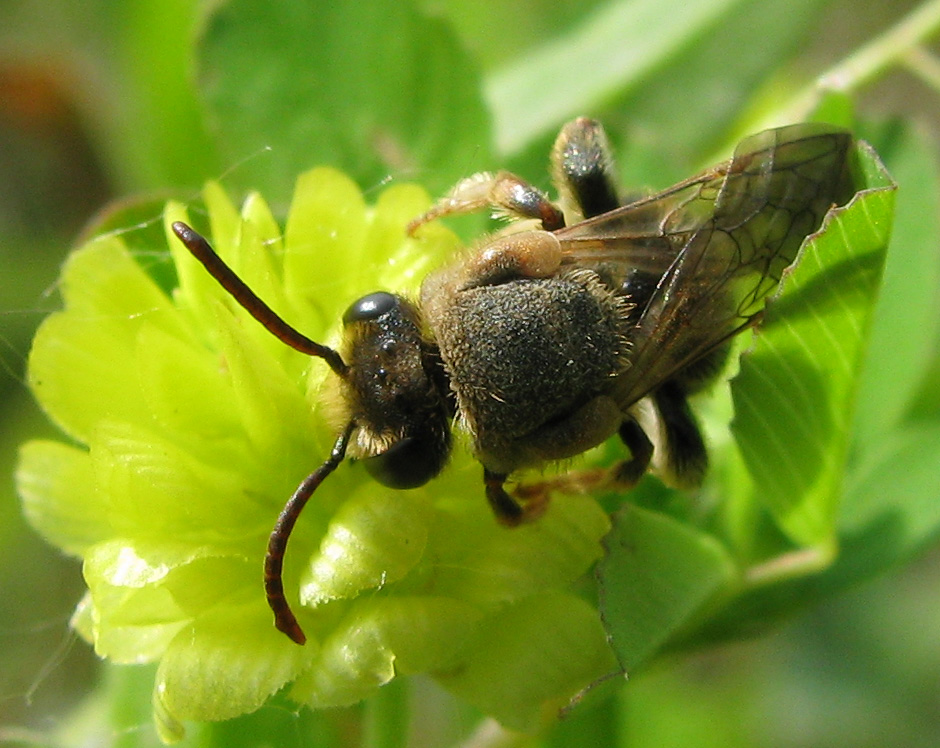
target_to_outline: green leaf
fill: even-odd
[[[937,499],[937,488],[940,484],[940,425],[934,423],[900,429],[884,437],[875,458],[866,463],[865,468],[854,472],[847,481],[845,504],[840,521],[841,554],[837,563],[818,582],[819,586],[835,591],[857,581],[863,580],[912,557],[940,535],[940,503]]]
[[[615,515],[614,526],[605,543],[608,552],[597,568],[601,594],[601,613],[613,648],[623,669],[629,671],[647,660],[668,640],[687,625],[737,579],[737,571],[729,555],[715,538],[665,515],[627,504]]]
[[[259,3],[248,0],[234,0],[215,5],[204,26],[199,52],[199,80],[224,156],[232,163],[250,159],[232,175],[241,183],[263,191],[272,202],[283,202],[296,173],[312,165],[331,164],[351,173],[362,185],[375,185],[389,174],[419,173],[433,192],[443,191],[476,163],[490,164],[488,127],[473,60],[460,49],[446,24],[417,14],[411,3],[400,0],[352,4],[281,0]]]
[[[843,492],[853,405],[890,224],[894,185],[869,148],[860,148],[859,178],[866,188],[847,206],[831,213],[822,231],[807,240],[798,263],[784,277],[780,293],[769,302],[751,350],[742,357],[741,372],[731,385],[736,410],[732,429],[755,487],[747,496],[747,475],[729,464],[725,472],[739,481],[732,487],[748,524],[735,532],[770,533],[780,547],[776,529],[762,528],[755,507],[765,507],[791,540],[811,548],[775,559],[762,576],[742,571],[718,539],[656,512],[634,508],[626,510],[608,541],[612,553],[600,566],[605,620],[615,647],[627,666],[641,663],[659,648],[717,639],[761,625],[791,608],[801,591],[820,584],[820,576],[807,576],[831,560],[835,549],[839,503]],[[736,538],[735,547],[763,548],[767,543],[755,537]],[[932,527],[927,509],[919,513],[922,540]],[[921,461],[924,466],[911,481],[922,481],[929,462]]]
[[[434,11],[444,14],[460,36],[476,54],[484,68],[492,69],[505,61],[526,56],[530,50],[549,39],[562,36],[595,8],[604,4],[606,0],[526,0],[522,2],[504,2],[499,5],[499,21],[494,23],[494,15],[490,8],[483,6],[476,0],[448,0],[448,3],[433,3]]]
[[[117,47],[106,58],[104,69],[119,82],[111,87],[101,86],[100,90],[113,97],[103,109],[121,111],[120,117],[110,113],[102,118],[108,130],[97,142],[111,152],[111,166],[119,171],[125,189],[164,189],[169,185],[190,185],[218,170],[217,152],[204,124],[198,104],[193,95],[187,50],[192,35],[193,3],[189,0],[145,0],[131,4],[115,5],[112,21],[121,32],[117,37]]]
[[[201,748],[258,748],[262,746],[276,746],[280,748],[345,748],[349,745],[348,730],[350,724],[357,725],[360,714],[357,710],[322,710],[298,709],[281,697],[276,697],[256,712],[223,722],[200,725],[192,745]],[[188,748],[188,743],[180,748]]]
[[[871,150],[862,146],[859,155],[868,187],[845,208],[835,209],[821,231],[806,242],[797,263],[782,281],[780,294],[767,303],[763,324],[757,331],[753,347],[742,358],[740,373],[731,384],[736,414],[731,428],[755,484],[755,500],[766,507],[786,534],[797,544],[833,547],[860,368],[864,359],[873,307],[876,299],[891,223],[895,187]]]
[[[855,426],[856,440],[860,449],[877,449],[886,432],[896,426],[907,414],[916,390],[924,380],[940,330],[940,251],[940,179],[938,175],[938,154],[934,143],[912,127],[901,126],[882,134],[876,142],[880,154],[891,166],[893,176],[902,187],[897,193],[897,206],[881,292],[875,312],[870,345],[862,376]]]
[[[908,560],[937,540],[940,530],[940,503],[936,498],[936,486],[940,484],[940,427],[933,423],[900,429],[886,435],[876,455],[865,461],[864,469],[854,471],[846,480],[845,497],[839,523],[839,554],[828,567],[816,574],[809,564],[800,568],[799,553],[778,559],[778,571],[785,572],[788,561],[796,561],[791,575],[777,573],[775,584],[758,584],[746,589],[703,628],[681,645],[700,645],[704,642],[730,639],[759,630],[783,616],[844,591],[850,586],[869,579]]]

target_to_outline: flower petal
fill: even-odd
[[[397,184],[382,192],[376,204],[366,241],[367,253],[375,258],[379,268],[378,288],[390,288],[417,297],[422,280],[428,272],[438,267],[456,251],[458,244],[455,235],[440,225],[422,227],[419,237],[405,237],[404,230],[408,223],[427,209],[431,201],[425,190],[415,185]]]
[[[367,485],[342,506],[331,521],[318,551],[311,560],[302,580],[300,595],[302,604],[315,606],[334,599],[353,597],[365,589],[374,589],[400,580],[418,563],[425,549],[431,512],[429,506],[419,492],[399,493]]]
[[[368,277],[368,267],[362,260],[366,230],[366,209],[362,195],[357,185],[341,172],[330,168],[317,168],[298,176],[285,230],[285,242],[292,250],[284,258],[284,276],[285,292],[305,322],[304,329],[313,332],[323,331],[336,325],[346,304],[356,297],[374,289],[361,287],[363,279]],[[349,268],[357,268],[356,272],[350,273]]]
[[[143,324],[157,325],[168,332],[186,338],[187,332],[183,319],[176,312],[165,295],[134,261],[122,243],[113,238],[93,241],[71,255],[64,268],[62,282],[67,311],[48,317],[37,331],[30,355],[28,376],[31,388],[48,414],[72,437],[86,443],[95,423],[105,418],[146,422],[148,416],[136,378],[127,376],[127,370],[114,362],[132,362],[137,332]]]
[[[436,566],[433,576],[433,591],[438,594],[450,594],[481,604],[492,604],[516,600],[540,591],[569,584],[586,572],[603,553],[601,540],[610,528],[610,519],[593,498],[585,496],[562,496],[553,501],[545,515],[535,522],[511,530],[498,525],[485,506],[481,487],[476,523],[465,511],[450,518],[457,526],[452,529],[438,528],[432,536],[428,556]]]
[[[125,422],[101,422],[92,437],[91,454],[97,488],[109,498],[110,520],[117,533],[123,536],[139,538],[165,538],[172,542],[189,539],[198,544],[241,544],[247,537],[256,538],[261,543],[270,521],[269,507],[256,499],[268,495],[266,486],[254,486],[250,481],[252,474],[248,465],[242,465],[242,470],[231,470],[232,461],[242,457],[239,453],[232,454],[222,445],[217,446],[214,461],[202,461],[185,448],[147,428]]]
[[[350,705],[370,695],[375,689],[391,680],[397,672],[412,673],[453,667],[464,644],[476,631],[476,623],[481,617],[480,611],[467,603],[451,598],[401,596],[361,599],[351,606],[343,620],[323,643],[320,654],[311,668],[297,679],[291,693],[292,697],[314,708]]]
[[[31,524],[51,542],[69,554],[81,555],[92,545],[111,536],[113,532],[103,496],[95,490],[91,460],[86,450],[51,441],[32,441],[21,446],[16,474],[17,490],[22,500],[24,513]]]
[[[87,553],[83,571],[90,591],[92,628],[97,652],[120,662],[150,661],[160,656],[178,631],[194,619],[227,599],[241,597],[262,600],[260,579],[256,572],[258,565],[242,557],[226,555],[209,546],[200,547],[185,543],[152,542],[115,539],[94,547]]]
[[[315,646],[298,647],[273,628],[269,611],[261,600],[208,612],[180,631],[171,642],[159,665],[154,690],[155,708],[162,721],[169,724],[181,720],[210,721],[228,719],[258,708],[316,654]]]
[[[617,671],[617,664],[609,647],[597,610],[581,599],[562,592],[551,592],[518,602],[481,622],[474,643],[464,653],[463,666],[436,677],[444,686],[510,728],[525,731],[535,730],[546,709],[558,709],[566,705],[583,689],[605,676]]]
[[[195,346],[152,325],[143,325],[139,333],[136,348],[137,372],[143,399],[158,424],[191,448],[204,451],[206,446],[216,453],[220,443],[241,442],[241,425],[236,413],[231,406],[234,396],[230,380],[223,375],[220,357],[203,347]]]
[[[309,503],[284,559],[285,590],[309,638],[300,648],[276,629],[265,601],[261,561],[277,512],[305,474],[325,459],[337,435],[312,401],[329,368],[283,344],[253,318],[190,254],[171,230],[171,221],[187,219],[183,205],[169,203],[163,223],[180,284],[170,300],[148,277],[118,239],[94,241],[73,255],[63,275],[66,310],[43,323],[31,354],[30,383],[49,413],[89,451],[43,441],[24,446],[17,478],[27,515],[46,535],[68,551],[82,555],[89,592],[76,610],[72,624],[102,655],[121,663],[160,661],[154,695],[154,716],[164,740],[181,738],[184,720],[219,720],[251,711],[293,679],[292,696],[316,708],[354,703],[400,673],[434,673],[483,709],[519,726],[530,723],[545,700],[559,702],[604,672],[611,658],[594,609],[564,591],[598,559],[609,520],[588,497],[563,497],[539,521],[511,531],[498,525],[485,502],[478,469],[467,453],[455,456],[448,471],[426,489],[398,493],[375,485],[360,465],[341,465]],[[217,184],[205,188],[214,249],[285,321],[311,338],[329,344],[351,299],[382,286],[415,294],[422,275],[456,246],[455,236],[440,226],[424,226],[416,239],[403,236],[404,225],[429,204],[426,193],[409,185],[388,189],[370,209],[353,181],[328,168],[301,175],[283,236],[265,201],[253,194],[238,213]]]

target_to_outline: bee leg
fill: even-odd
[[[694,363],[677,372],[671,379],[679,386],[686,396],[698,393],[713,382],[727,363],[732,347],[730,341],[720,345]]]
[[[453,294],[479,287],[497,285],[521,278],[547,278],[556,273],[561,264],[562,254],[560,243],[553,233],[542,231],[525,231],[496,238],[485,246],[483,250],[468,258],[465,262],[429,278],[422,288],[422,299],[426,315],[431,319],[447,313],[447,306]]]
[[[631,452],[631,458],[616,465],[612,471],[613,483],[623,487],[634,487],[648,470],[654,450],[653,444],[643,429],[636,420],[631,417],[620,425],[618,432],[621,439]]]
[[[520,525],[529,518],[526,508],[510,496],[503,486],[509,475],[494,472],[484,467],[484,480],[486,496],[497,520],[501,524],[508,527],[514,527]]]
[[[547,278],[557,272],[561,264],[562,255],[560,242],[553,234],[543,231],[526,231],[496,238],[486,246],[485,250],[469,258],[459,270],[459,276],[455,278],[457,290],[462,290],[489,285],[495,285],[519,278]]]
[[[524,465],[571,458],[601,443],[616,432],[622,417],[615,401],[608,397],[597,396],[563,419],[546,424],[526,435],[493,447],[488,451],[505,465]],[[505,475],[490,471],[486,472],[487,496],[502,524],[516,524],[534,519],[544,513],[549,505],[552,493],[584,493],[607,484],[610,472],[605,469],[573,471],[515,487],[512,497],[506,496],[498,479],[505,479]],[[521,518],[507,518],[506,501],[512,502],[522,513]]]
[[[413,236],[419,227],[429,222],[445,216],[470,213],[489,208],[502,215],[515,219],[538,219],[544,230],[551,231],[564,227],[565,223],[563,212],[550,201],[546,195],[529,183],[509,172],[501,171],[497,173],[478,173],[459,182],[448,195],[437,202],[427,211],[410,222],[406,230],[409,236]]]
[[[689,406],[684,388],[674,381],[667,381],[652,396],[660,418],[666,455],[665,465],[668,472],[669,482],[677,487],[691,489],[700,486],[707,468],[708,460],[707,451],[698,424]]]
[[[560,242],[554,234],[544,231],[525,231],[496,238],[467,260],[428,277],[422,285],[422,303],[426,317],[430,319],[442,319],[447,317],[455,294],[474,288],[497,285],[521,278],[550,278],[561,265],[562,254]]]
[[[583,218],[589,218],[617,209],[620,205],[609,144],[605,133],[599,122],[581,116],[564,126],[555,142],[551,155],[553,180],[560,193],[562,204],[579,212]]]

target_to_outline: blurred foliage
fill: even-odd
[[[844,517],[846,558],[826,579],[790,589],[797,600],[815,600],[912,557],[933,542],[940,407],[938,165],[940,94],[936,40],[937,2],[700,0],[696,2],[508,0],[497,7],[461,0],[376,3],[374,8],[282,1],[269,4],[294,15],[294,23],[260,24],[250,35],[236,22],[268,5],[249,0],[201,5],[193,0],[148,0],[119,4],[101,0],[5,0],[0,38],[0,263],[8,280],[0,290],[0,348],[2,352],[0,462],[9,476],[18,442],[47,430],[22,382],[31,331],[55,304],[55,270],[87,220],[110,199],[131,195],[191,197],[206,178],[220,178],[234,191],[259,188],[274,201],[285,198],[297,172],[320,162],[342,167],[368,191],[389,175],[422,182],[436,192],[473,171],[506,166],[547,187],[546,155],[559,124],[578,113],[599,117],[609,129],[624,185],[664,187],[715,159],[743,134],[797,115],[801,98],[823,72],[848,72],[847,104],[901,186],[886,282],[861,395],[852,454],[855,514]],[[660,663],[607,701],[576,711],[543,744],[730,746],[931,746],[940,730],[940,650],[935,632],[940,621],[940,558],[935,550],[907,568],[826,601],[774,635]],[[0,743],[73,746],[93,736],[105,745],[154,745],[148,696],[153,673],[100,668],[86,646],[74,643],[66,624],[82,587],[79,570],[30,533],[7,480],[0,502]],[[382,726],[404,698],[412,699],[411,745],[451,745],[472,730],[475,716],[445,693],[420,680],[404,695],[396,690],[361,708],[314,716],[274,702],[253,718],[199,728],[190,739],[197,745],[383,745]],[[858,52],[911,13],[921,13],[920,38],[895,38],[872,73],[860,72]],[[121,213],[127,241],[159,224],[158,202],[140,202],[134,228]],[[879,523],[894,496],[908,496],[915,507],[895,525]],[[275,59],[257,52],[272,46],[284,52]]]

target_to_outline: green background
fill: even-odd
[[[316,163],[332,163],[350,172],[368,193],[388,176],[422,183],[434,194],[473,171],[506,166],[547,187],[546,154],[559,124],[582,112],[602,118],[614,141],[624,185],[663,187],[726,153],[728,144],[789,107],[814,77],[847,59],[911,11],[937,5],[867,1],[552,2],[541,0],[376,3],[366,11],[314,2],[282,3],[297,23],[273,25],[260,9],[250,35],[230,19],[267,6],[243,0],[222,4],[210,21],[191,0],[129,3],[7,0],[0,5],[0,295],[0,465],[9,477],[19,441],[53,431],[37,411],[24,384],[23,369],[32,329],[56,305],[55,280],[59,264],[93,214],[114,199],[135,195],[192,199],[205,178],[220,178],[236,194],[252,186],[283,208],[296,173]],[[621,724],[600,726],[589,711],[561,727],[556,744],[575,744],[593,729],[625,746],[935,745],[940,722],[940,555],[932,549],[910,564],[804,612],[770,635],[662,662],[622,691]],[[22,521],[10,479],[3,481],[0,498],[0,743],[76,745],[77,707],[114,744],[154,744],[149,718],[149,675],[105,669],[66,628],[82,587],[79,567],[43,543]],[[937,137],[940,132],[940,62],[909,55],[906,65],[889,57],[848,96],[901,188],[893,251],[938,245]],[[940,404],[940,366],[936,357],[937,303],[937,252],[920,252],[920,265],[898,267],[916,282],[890,300],[911,336],[879,330],[885,349],[870,375],[885,383],[874,419],[862,405],[856,426],[865,441],[877,445],[886,417],[935,420]],[[272,708],[270,729],[254,734],[220,727],[211,738],[221,744],[341,745],[360,722],[358,710],[333,716],[329,730],[304,713],[296,715]],[[413,745],[451,745],[472,726],[472,715],[424,681],[415,686],[422,707]],[[273,59],[251,54],[258,38],[284,51]],[[931,502],[937,485],[926,478],[917,489]],[[317,35],[303,34],[312,15],[320,26]],[[197,38],[202,44],[198,66],[190,52]],[[153,224],[156,214],[143,208],[140,220]]]

